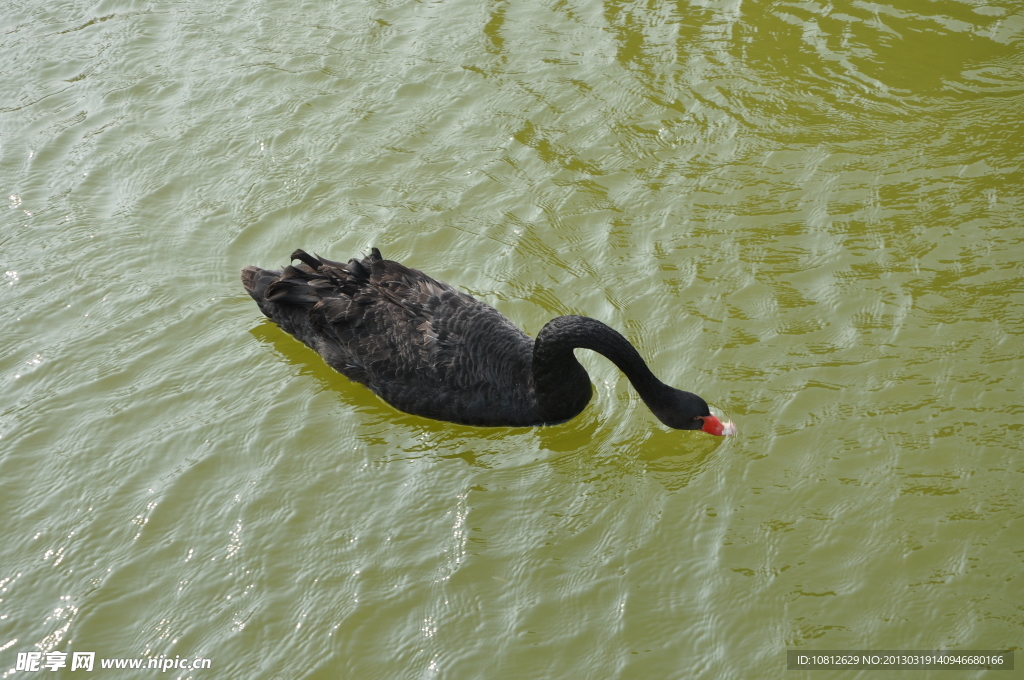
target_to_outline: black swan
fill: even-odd
[[[473,426],[533,426],[560,423],[578,415],[590,400],[592,389],[588,374],[574,356],[573,348],[586,348],[604,355],[625,373],[650,410],[668,427],[724,435],[736,433],[735,426],[712,415],[705,401],[697,395],[668,386],[656,378],[635,349],[621,334],[595,319],[579,316],[560,316],[547,323],[534,341],[494,308],[419,271],[385,259],[375,247],[369,256],[343,264],[296,250],[291,258],[302,263],[276,272],[249,265],[241,271],[242,284],[268,318],[321,355],[327,364],[352,380],[364,384],[389,404],[406,413]]]

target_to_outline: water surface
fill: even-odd
[[[12,677],[19,652],[96,652],[98,658],[210,658],[211,670],[174,671],[181,678],[780,678],[788,649],[1016,649],[1021,638],[1022,600],[1023,227],[1024,5],[1018,2],[474,2],[184,2],[11,0],[5,7],[0,43],[0,181],[5,208],[0,235],[0,382],[0,676]],[[281,266],[296,246],[341,260],[373,247],[490,302],[532,335],[555,314],[588,314],[624,331],[665,381],[696,392],[737,421],[741,434],[726,440],[662,428],[609,361],[582,351],[596,398],[577,420],[545,429],[470,429],[398,413],[262,318],[237,279],[242,265]],[[842,677],[904,677],[898,673],[849,671]],[[154,672],[96,670],[113,678]]]

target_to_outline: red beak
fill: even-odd
[[[701,430],[713,435],[720,436],[731,435],[736,434],[737,430],[736,426],[730,421],[723,422],[718,418],[714,416],[702,416],[704,424]]]

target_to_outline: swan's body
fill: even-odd
[[[242,270],[242,283],[267,317],[320,354],[336,371],[367,386],[396,409],[425,417],[478,426],[529,426],[559,423],[579,414],[592,397],[589,377],[572,352],[576,347],[595,350],[612,360],[626,374],[651,410],[665,424],[678,429],[701,429],[714,434],[732,434],[734,428],[712,416],[705,401],[696,395],[672,388],[657,380],[627,339],[601,322],[582,316],[561,316],[547,323],[534,341],[493,307],[409,267],[382,258],[377,248],[368,257],[343,264],[297,251],[291,257],[303,263],[276,271],[250,266]]]

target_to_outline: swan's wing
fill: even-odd
[[[524,421],[534,418],[530,374],[533,340],[492,307],[419,271],[382,258],[375,248],[368,257],[343,264],[297,251],[292,256],[303,263],[277,272],[260,271],[254,289],[245,284],[268,317],[323,356],[327,363],[344,375],[366,385],[398,409],[424,416],[477,424],[507,424],[510,412],[522,412]]]
[[[368,384],[385,398],[390,386],[398,385],[423,390],[463,391],[484,389],[484,384],[505,387],[512,380],[529,379],[519,373],[529,365],[533,341],[494,308],[420,271],[380,257],[379,252],[375,251],[361,262],[345,264],[346,279],[338,282],[339,288],[352,294],[324,298],[311,309],[310,316],[317,323],[329,328],[338,343],[359,359],[371,378]]]

